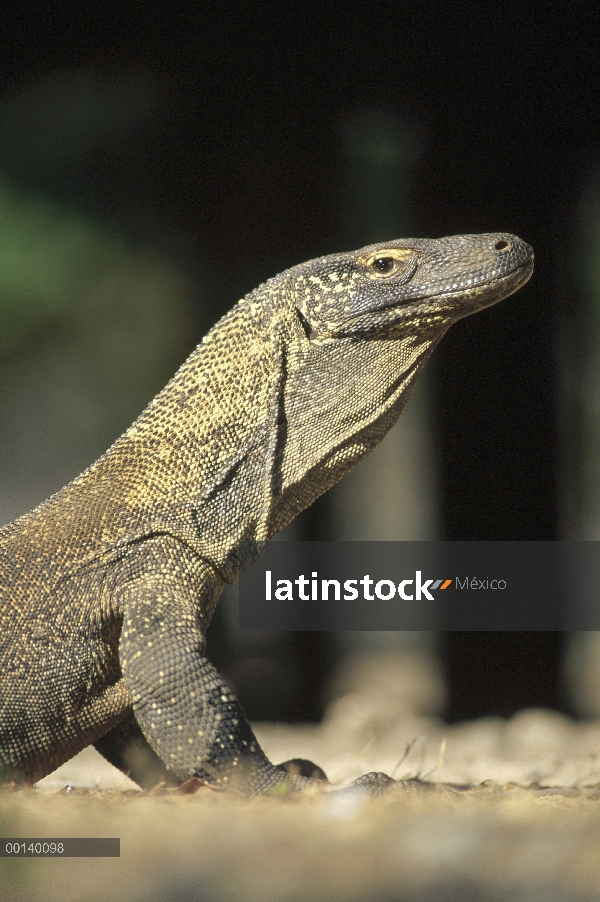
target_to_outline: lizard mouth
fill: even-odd
[[[511,294],[528,281],[533,271],[534,263],[533,254],[526,260],[516,265],[513,269],[489,279],[480,281],[470,285],[460,285],[429,295],[423,295],[414,301],[434,301],[438,298],[454,296],[458,298],[462,297],[466,300],[469,296],[495,286],[510,287]],[[390,306],[402,306],[398,303]]]
[[[415,305],[426,305],[434,307],[435,303],[438,299],[445,308],[445,301],[456,301],[458,309],[464,305],[472,304],[474,311],[494,304],[514,293],[528,281],[533,271],[534,262],[533,253],[528,259],[520,263],[510,270],[492,278],[469,285],[459,285],[433,294],[418,296],[409,300],[405,299],[382,305],[372,311],[371,315],[388,313],[392,318],[394,313],[411,307]],[[351,321],[366,320],[365,314],[359,314]]]
[[[534,266],[533,255],[528,260],[519,264],[509,271],[493,278],[468,286],[449,289],[434,295],[425,296],[419,300],[428,301],[434,301],[438,298],[454,297],[468,301],[470,297],[475,297],[482,292],[497,286],[501,290],[497,293],[492,294],[487,298],[481,298],[482,306],[488,306],[512,294],[525,284],[531,276]]]
[[[481,283],[482,286],[505,283],[509,279],[523,276],[525,281],[527,281],[533,272],[534,264],[533,253],[527,259],[516,266],[508,272],[486,282]]]
[[[460,303],[479,302],[474,309],[480,309],[495,303],[515,292],[527,282],[531,276],[534,266],[533,252],[525,261],[521,262],[509,271],[495,277],[469,285],[457,285],[434,294],[425,294],[408,300],[404,299],[380,306],[373,313],[397,310],[409,307],[413,304],[431,304],[438,300],[455,299]],[[361,317],[360,313],[355,319]],[[492,290],[497,287],[497,291]]]

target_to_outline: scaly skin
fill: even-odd
[[[287,791],[311,785],[311,779],[286,773],[265,758],[235,697],[205,657],[205,633],[224,583],[232,584],[272,537],[375,447],[398,418],[408,399],[418,372],[448,327],[458,319],[503,299],[527,282],[534,266],[531,248],[512,235],[497,234],[426,240],[406,239],[316,259],[288,270],[253,291],[216,324],[162,392],[99,461],[41,506],[0,530],[0,767],[5,778],[35,782],[91,743],[144,787],[163,779],[177,783],[196,776],[212,786],[249,794]],[[389,778],[372,774],[362,782],[377,788]]]

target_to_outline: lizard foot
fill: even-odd
[[[354,780],[349,786],[337,792],[352,793],[357,791],[365,793],[372,797],[381,797],[398,786],[398,782],[386,774],[381,772],[370,772]]]

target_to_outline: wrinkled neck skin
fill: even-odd
[[[446,329],[446,325],[419,331],[414,324],[404,323],[399,330],[390,329],[380,335],[309,340],[303,331],[296,329],[289,339],[287,350],[289,361],[283,394],[286,428],[285,445],[281,467],[281,496],[276,502],[272,518],[276,530],[282,528],[297,512],[288,512],[285,494],[295,487],[306,507],[354,466],[380,442],[399,417],[410,397],[417,375]]]

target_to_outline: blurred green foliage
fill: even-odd
[[[40,502],[88,466],[134,420],[188,354],[198,337],[193,304],[194,289],[185,271],[151,244],[141,244],[114,232],[81,211],[28,192],[0,177],[0,385],[0,522],[6,522]]]
[[[89,279],[90,261],[103,253],[118,250],[113,239],[110,243],[103,239],[97,228],[80,214],[59,207],[51,202],[30,196],[9,185],[5,179],[0,179],[0,354],[15,350],[50,322],[69,314],[76,306],[84,284]]]

